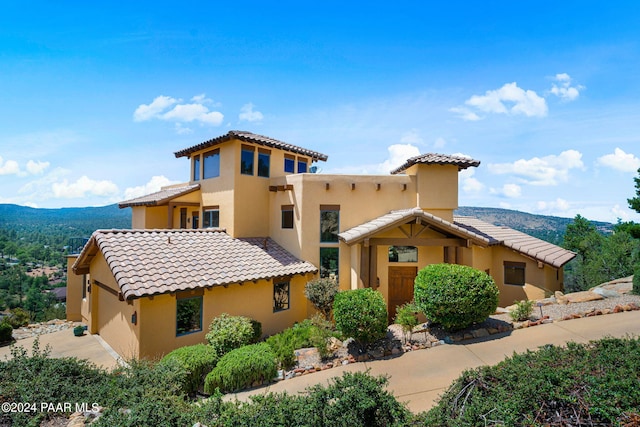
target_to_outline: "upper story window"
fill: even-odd
[[[217,177],[220,175],[220,154],[219,150],[214,150],[203,155],[203,178],[205,179]]]
[[[285,154],[284,161],[284,172],[287,173],[294,173],[295,171],[295,157],[290,155]]]
[[[216,207],[205,208],[203,215],[203,228],[215,228],[219,227],[219,206],[214,206]]]
[[[258,149],[258,176],[263,177],[269,177],[270,167],[270,150]]]
[[[294,210],[293,205],[281,205],[281,229],[294,229]]]
[[[340,209],[340,205],[320,205],[320,242],[337,243],[338,239],[339,225]]]
[[[255,150],[254,147],[248,146],[243,145],[241,151],[241,157],[240,170],[241,174],[250,175],[254,175],[254,154]]]
[[[526,264],[523,262],[518,262],[504,261],[504,283],[507,284],[525,286],[525,270]]]
[[[198,155],[193,158],[193,181],[197,181],[200,180],[200,155]]]
[[[298,162],[298,173],[306,173],[308,169],[307,159],[300,159],[299,157]]]

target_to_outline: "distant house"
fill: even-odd
[[[66,302],[67,294],[67,287],[59,287],[51,289],[47,292],[49,292],[54,296],[57,302]]]
[[[412,158],[388,175],[337,175],[310,173],[313,162],[326,161],[327,155],[249,132],[231,131],[226,134],[174,153],[176,157],[190,160],[190,181],[145,196],[120,203],[120,208],[132,208],[132,230],[102,230],[95,232],[80,254],[69,258],[68,318],[88,323],[90,332],[99,334],[123,356],[157,357],[177,347],[202,342],[211,319],[224,312],[248,316],[262,322],[265,334],[273,334],[311,315],[313,310],[303,295],[304,283],[316,276],[337,279],[341,289],[372,287],[384,295],[392,319],[398,306],[412,299],[416,272],[427,264],[446,262],[468,265],[491,274],[500,289],[500,305],[510,305],[515,300],[541,298],[563,288],[563,267],[576,254],[509,228],[494,226],[474,218],[453,216],[458,206],[458,171],[481,164],[476,159],[429,153]]]

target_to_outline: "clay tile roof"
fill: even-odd
[[[186,185],[177,187],[173,187],[161,190],[157,192],[136,198],[125,201],[119,203],[119,207],[123,208],[135,206],[153,206],[165,204],[177,197],[190,193],[199,189],[201,184],[193,184],[191,185]]]
[[[562,267],[577,255],[571,251],[521,232],[507,227],[494,225],[475,218],[467,217],[455,217],[454,222],[460,226],[476,233],[481,233],[491,237],[506,247],[521,253],[531,258],[557,268]]]
[[[314,160],[326,161],[329,157],[324,154],[287,143],[265,136],[260,135],[245,131],[232,130],[226,134],[209,140],[194,146],[175,152],[176,158],[187,156],[188,157],[195,152],[211,147],[215,146],[233,139],[237,139],[242,141],[279,149],[311,157]]]
[[[235,239],[219,229],[205,229],[191,230],[182,229],[178,230],[99,230],[94,233],[74,264],[73,271],[77,274],[87,274],[92,259],[100,250],[112,272],[124,298],[128,299],[192,289],[217,286],[317,272],[317,268],[309,263],[298,259],[269,238],[255,238]]]
[[[432,153],[428,153],[410,158],[402,165],[390,172],[392,174],[397,174],[402,172],[416,164],[456,165],[459,170],[466,169],[471,166],[476,167],[480,165],[480,161],[465,157]]]
[[[434,229],[441,232],[458,236],[466,239],[470,239],[480,246],[487,246],[495,242],[490,238],[482,234],[471,231],[424,211],[419,208],[408,209],[393,211],[345,231],[339,234],[339,238],[346,243],[350,245],[360,242],[367,238],[386,230],[394,228],[411,221],[418,219],[429,225]]]

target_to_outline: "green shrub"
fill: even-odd
[[[634,272],[633,280],[632,285],[632,293],[638,295],[640,295],[640,264],[638,264],[635,269]]]
[[[640,342],[639,338],[629,339],[605,338],[585,344],[568,343],[566,347],[544,346],[538,350],[514,355],[494,366],[487,366],[465,371],[448,389],[441,397],[437,405],[428,412],[422,425],[433,426],[486,426],[488,420],[493,420],[490,425],[513,426],[580,425],[576,420],[585,420],[585,424],[594,426],[633,425],[621,422],[625,414],[637,413],[640,406],[640,388],[637,383],[640,370]]]
[[[0,343],[4,343],[9,342],[12,340],[12,336],[13,328],[9,322],[4,320],[0,323]]]
[[[276,377],[277,371],[275,359],[275,355],[268,344],[263,342],[238,348],[229,352],[222,357],[214,369],[206,376],[204,388],[205,393],[212,394],[218,387],[221,391],[229,392],[238,390],[249,387],[256,381],[260,382],[269,381]]]
[[[205,376],[214,368],[218,360],[217,352],[210,346],[202,343],[183,347],[173,350],[162,358],[161,363],[166,363],[171,360],[177,361],[182,368],[188,372],[184,387],[185,392],[191,394],[195,393],[204,381]]]
[[[413,330],[419,323],[417,315],[420,311],[416,304],[412,301],[401,306],[397,308],[397,311],[395,319],[395,323],[400,325],[402,327],[405,338],[405,341],[407,341],[407,336],[410,338],[412,335]]]
[[[232,316],[226,313],[222,313],[219,317],[214,318],[210,325],[206,338],[217,354],[220,357],[232,350],[252,343],[257,341],[256,334],[261,334],[261,325],[257,322],[243,316]]]
[[[25,310],[19,307],[10,310],[10,314],[7,319],[14,329],[24,326],[28,325],[30,321],[30,317],[29,313]]]
[[[346,336],[353,338],[361,343],[370,343],[385,337],[387,330],[387,314],[386,305],[381,293],[369,288],[364,288],[339,292],[335,297],[334,308],[334,316],[336,324],[336,328]]]
[[[305,296],[324,317],[325,319],[329,320],[331,315],[331,311],[333,307],[335,296],[339,291],[338,283],[334,280],[329,278],[319,278],[307,282],[305,286]]]
[[[532,314],[534,306],[534,300],[522,300],[520,301],[516,301],[515,304],[516,306],[509,314],[513,321],[521,322],[529,319]]]
[[[414,291],[415,301],[418,306],[430,321],[441,325],[448,330],[455,330],[462,329],[474,323],[483,321],[496,310],[498,303],[498,289],[493,280],[489,275],[479,270],[467,266],[451,264],[431,264],[419,271],[415,281]]]
[[[271,347],[276,357],[276,361],[279,367],[283,369],[288,369],[295,365],[296,359],[294,350],[302,348],[313,347],[318,348],[320,355],[324,357],[328,355],[327,340],[331,335],[330,323],[314,317],[313,319],[306,319],[281,332],[270,337],[266,340],[267,344]]]

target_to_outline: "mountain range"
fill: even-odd
[[[67,208],[53,209],[41,209],[9,204],[0,204],[0,227],[28,231],[38,230],[42,232],[46,232],[51,229],[64,229],[68,232],[73,231],[80,235],[87,237],[96,229],[130,228],[131,224],[131,209],[119,209],[116,204],[99,207]],[[567,225],[572,222],[572,218],[540,215],[506,209],[482,207],[460,207],[454,214],[461,216],[471,216],[496,225],[505,226],[515,229],[556,244],[561,243]],[[611,232],[614,224],[596,221],[591,222],[603,233]]]

